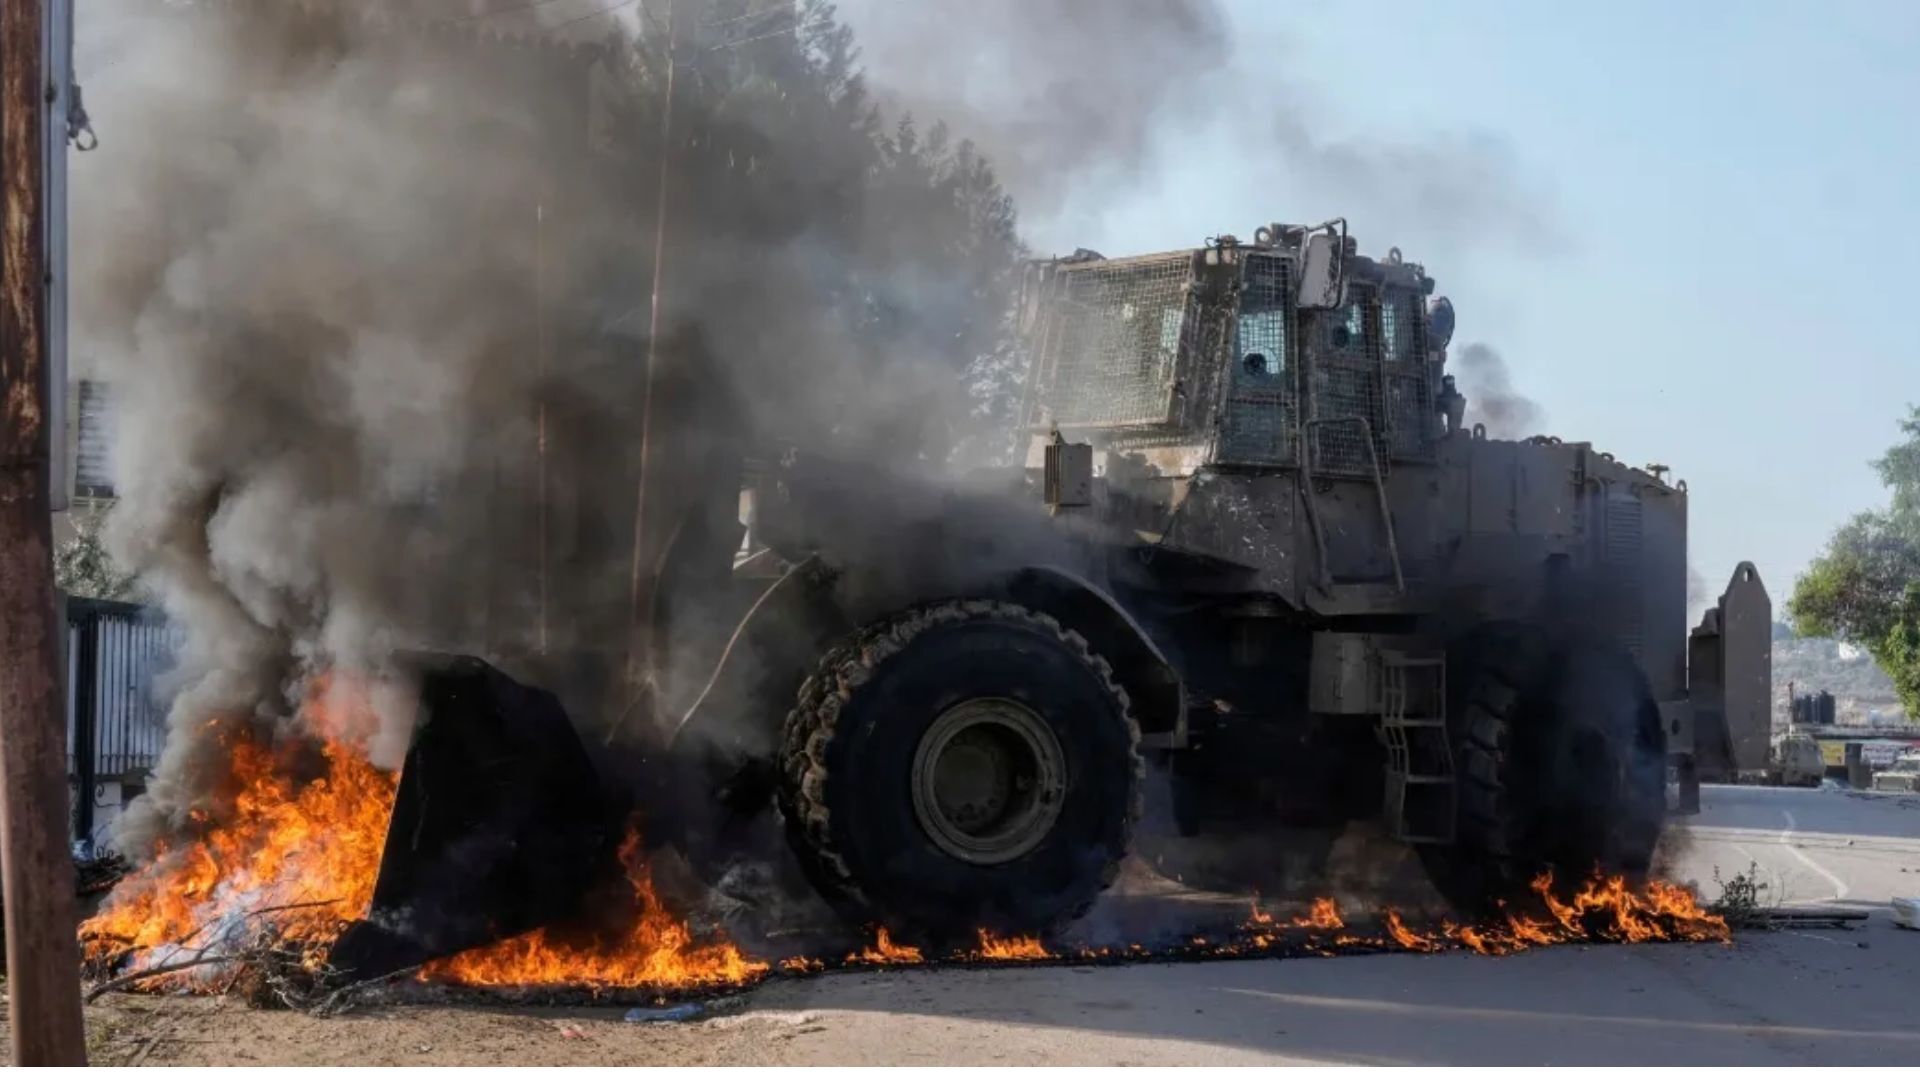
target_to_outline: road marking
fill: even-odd
[[[1856,855],[1888,855],[1920,857],[1920,839],[1906,839],[1886,836],[1808,832],[1796,829],[1791,835],[1794,844],[1804,850],[1829,849]],[[1780,831],[1747,827],[1738,828],[1677,825],[1672,830],[1675,834],[1699,841],[1725,842],[1756,841],[1771,845],[1779,843]]]
[[[1781,810],[1788,827],[1779,834],[1779,841],[1791,855],[1807,867],[1823,877],[1834,887],[1835,894],[1831,899],[1838,900],[1845,899],[1848,894],[1848,886],[1839,878],[1791,843],[1791,835],[1797,827],[1797,822],[1791,811]]]

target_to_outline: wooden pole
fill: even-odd
[[[538,531],[537,543],[538,583],[537,651],[543,656],[549,651],[549,420],[547,399],[550,362],[548,316],[546,294],[546,226],[547,186],[543,181],[541,201],[536,205],[535,266],[535,322],[537,378],[537,479]]]
[[[652,552],[648,540],[647,507],[651,444],[652,403],[661,323],[662,292],[668,218],[675,61],[674,3],[667,0],[665,20],[666,68],[662,110],[649,325],[642,383],[639,459],[631,585],[627,679],[630,689],[630,709],[648,692],[651,673],[653,582]]]
[[[68,846],[64,716],[56,671],[58,657],[52,576],[49,483],[50,420],[47,415],[46,284],[42,131],[46,90],[42,0],[0,0],[0,893],[4,908],[13,1062],[27,1067],[86,1064],[80,1000],[73,864]]]

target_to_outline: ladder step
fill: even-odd
[[[1381,705],[1380,732],[1388,753],[1385,816],[1395,834],[1412,843],[1449,843],[1458,796],[1445,714],[1446,669],[1444,656],[1383,654],[1379,688]],[[1437,769],[1441,772],[1411,773],[1416,761],[1422,769]]]

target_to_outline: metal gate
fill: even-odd
[[[66,711],[69,780],[73,787],[73,841],[90,845],[95,839],[102,810],[117,812],[120,800],[109,796],[130,784],[140,784],[156,763],[166,738],[166,706],[156,690],[157,677],[171,667],[176,649],[173,633],[154,610],[127,603],[81,598],[66,599]]]

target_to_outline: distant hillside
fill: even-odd
[[[1867,724],[1877,712],[1883,722],[1903,720],[1905,716],[1890,681],[1865,650],[1829,639],[1797,637],[1785,623],[1774,623],[1773,668],[1776,725],[1783,725],[1789,685],[1801,693],[1825,690],[1834,694],[1839,723]]]

